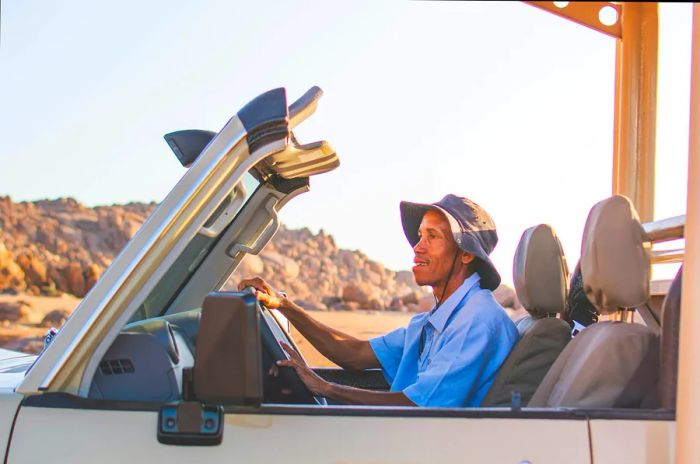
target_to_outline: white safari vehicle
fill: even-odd
[[[188,170],[108,269],[39,357],[0,351],[0,442],[7,462],[352,462],[633,463],[698,462],[700,446],[692,431],[700,416],[698,367],[700,320],[692,313],[700,298],[693,283],[699,275],[700,199],[693,179],[700,179],[698,134],[700,39],[694,31],[693,100],[687,217],[651,222],[648,194],[653,192],[653,175],[642,169],[654,160],[653,133],[654,100],[646,97],[655,75],[655,58],[648,41],[655,38],[656,5],[591,3],[554,6],[551,2],[533,2],[595,28],[590,9],[608,6],[617,10],[620,24],[604,31],[618,39],[614,194],[622,193],[594,206],[588,216],[580,265],[587,296],[609,320],[592,323],[569,342],[568,326],[553,314],[565,312],[569,276],[554,232],[544,224],[524,231],[514,264],[516,291],[531,315],[519,342],[502,368],[482,408],[361,407],[333,404],[310,394],[291,370],[276,378],[264,374],[274,360],[284,356],[278,341],[288,340],[286,322],[259,304],[251,293],[218,291],[246,253],[259,253],[278,228],[278,211],[295,196],[309,190],[309,178],[334,169],[340,161],[327,142],[298,143],[291,130],[314,112],[321,90],[314,88],[290,106],[284,89],[271,90],[245,105],[219,132],[181,131],[165,137]],[[680,274],[666,289],[649,283],[649,269],[653,262],[679,258],[655,251],[650,242],[681,238],[685,234],[683,305]],[[316,369],[320,375],[335,382],[379,390],[388,388],[380,371],[349,372],[336,369]]]

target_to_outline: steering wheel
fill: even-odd
[[[262,348],[273,364],[280,360],[286,360],[290,358],[281,346],[280,342],[283,342],[290,346],[295,347],[294,343],[280,326],[277,320],[272,314],[269,309],[260,302],[258,302],[258,306],[260,313],[260,327]],[[297,403],[304,404],[327,404],[325,398],[316,396],[309,390],[297,374],[295,370],[291,368],[283,367],[279,369],[279,375],[285,386],[292,390],[291,397],[295,398]]]

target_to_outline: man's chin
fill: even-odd
[[[416,274],[416,272],[413,272],[414,278],[415,281],[418,286],[425,286],[430,285],[430,282],[424,277]]]

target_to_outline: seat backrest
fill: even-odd
[[[571,338],[569,325],[555,315],[564,311],[567,293],[568,270],[561,245],[552,227],[543,223],[524,231],[515,254],[513,269],[515,288],[519,300],[530,315],[517,323],[521,337],[499,370],[492,386],[482,402],[482,406],[505,406],[511,404],[511,394],[516,391],[520,393],[521,402],[527,403],[554,361]]]
[[[532,407],[651,407],[655,406],[656,384],[658,377],[658,339],[650,329],[640,324],[617,322],[598,322],[581,331],[564,350],[549,371],[528,405]],[[645,235],[636,212],[628,199],[621,196],[615,196],[597,203],[591,210],[584,229],[581,259],[581,269],[586,295],[601,314],[611,314],[621,309],[634,308],[646,302],[649,296],[649,280],[650,254]]]
[[[662,327],[660,353],[659,392],[659,406],[663,408],[676,409],[676,396],[678,369],[680,310],[682,281],[682,266],[677,273],[669,289],[662,306]]]

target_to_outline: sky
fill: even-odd
[[[414,256],[401,231],[399,201],[435,202],[449,192],[468,197],[483,206],[495,220],[500,239],[492,257],[505,282],[512,283],[512,257],[523,230],[540,223],[550,223],[558,233],[572,270],[580,254],[581,234],[589,208],[611,194],[615,41],[611,38],[523,3],[356,1],[176,2],[123,0],[118,2],[3,0],[0,13],[0,193],[18,201],[70,196],[89,206],[163,199],[184,172],[161,136],[172,131],[191,128],[217,131],[246,103],[264,91],[282,86],[292,101],[316,84],[325,91],[317,112],[294,131],[301,142],[329,140],[342,162],[336,171],[311,179],[311,191],[290,202],[280,214],[285,225],[331,233],[342,248],[358,249],[394,270],[409,269]],[[691,4],[665,4],[660,7],[660,57],[658,93],[656,219],[685,213],[687,173]]]

